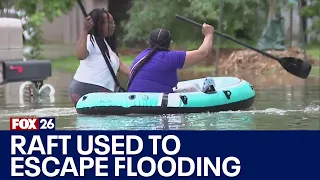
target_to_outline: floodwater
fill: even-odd
[[[44,82],[54,86],[56,92],[53,98],[43,97],[39,100],[31,99],[27,96],[18,97],[18,90],[21,83],[12,83],[0,86],[0,129],[9,129],[9,118],[15,116],[56,116],[56,129],[81,130],[159,130],[167,129],[176,130],[254,130],[287,130],[291,129],[312,130],[320,130],[320,78],[310,76],[307,80],[300,79],[288,74],[284,75],[263,76],[247,75],[232,75],[245,79],[254,85],[257,94],[255,102],[250,110],[245,111],[210,113],[186,114],[155,116],[138,116],[134,115],[126,116],[85,116],[77,114],[68,98],[68,85],[72,78],[72,74],[58,72],[54,71],[53,76]],[[184,80],[209,76],[214,76],[209,74],[185,72],[180,75],[180,80]]]

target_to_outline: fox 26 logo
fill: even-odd
[[[45,117],[33,118],[17,117],[14,117],[10,118],[10,130],[50,130],[55,130],[55,118],[51,117]]]

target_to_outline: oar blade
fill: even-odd
[[[280,58],[280,63],[283,68],[290,73],[298,77],[305,79],[309,76],[312,66],[309,62],[305,61],[302,60],[297,58],[291,57],[282,57],[284,58]]]

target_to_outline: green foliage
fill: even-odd
[[[217,30],[218,26],[219,10],[221,0],[214,0],[216,1],[208,0],[164,0],[160,1],[150,0],[134,0],[132,7],[128,12],[131,18],[127,22],[123,22],[122,25],[126,33],[124,41],[128,42],[133,41],[146,41],[151,30],[155,28],[160,28],[160,27],[169,29],[172,33],[175,41],[191,40],[192,41],[203,37],[201,33],[201,29],[189,24],[176,19],[174,14],[179,14],[185,16],[201,23],[208,23],[213,25]],[[236,30],[243,30],[251,38],[256,38],[261,33],[262,29],[261,27],[266,23],[266,6],[259,0],[223,0],[224,4],[223,14],[222,31],[230,35],[235,35]]]
[[[139,41],[146,40],[149,33],[151,29],[160,27],[169,29],[171,30],[174,25],[177,21],[173,18],[176,13],[182,13],[185,5],[187,1],[179,0],[174,1],[170,0],[163,0],[159,1],[153,0],[148,1],[140,0],[133,1],[133,6],[129,9],[130,19],[126,22],[122,22],[126,34],[124,38],[125,41],[129,40]]]
[[[311,1],[310,5],[304,6],[302,10],[302,14],[304,17],[308,17],[314,20],[313,23],[312,27],[311,27],[310,31],[315,33],[316,34],[320,34],[320,4],[320,0],[311,0]]]
[[[257,13],[262,12],[265,8],[259,8],[260,4],[261,4],[261,0],[232,0],[212,1],[208,0],[204,1],[198,1],[188,0],[191,4],[187,9],[187,13],[190,13],[194,17],[198,18],[204,21],[211,21],[215,23],[216,27],[218,23],[220,2],[224,2],[223,17],[223,30],[227,33],[231,33],[238,29],[243,29],[250,23],[254,22],[258,22]]]
[[[0,0],[0,8],[3,9],[7,4],[9,2],[8,6],[13,8],[17,11],[25,12],[19,17],[26,19],[27,23],[23,25],[25,30],[32,35],[31,39],[25,42],[32,47],[32,51],[27,56],[27,58],[39,58],[40,54],[41,36],[40,24],[46,19],[51,22],[54,17],[58,17],[67,12],[71,9],[76,1],[74,0],[12,0],[8,1],[4,0]]]

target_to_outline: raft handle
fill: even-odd
[[[131,100],[135,99],[136,96],[134,95],[130,95],[128,98]]]
[[[228,91],[223,91],[228,100],[230,100],[231,94],[232,94],[231,91],[227,90]]]
[[[188,103],[188,99],[187,96],[183,95],[180,95],[180,99],[181,99],[184,105],[186,105]]]

